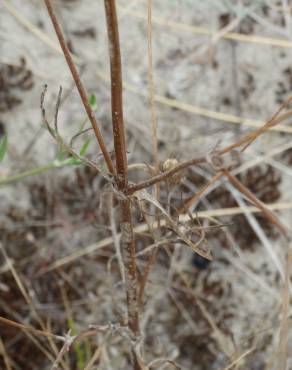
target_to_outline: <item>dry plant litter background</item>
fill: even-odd
[[[59,86],[63,87],[58,119],[59,135],[67,143],[74,137],[73,147],[107,171],[91,131],[74,136],[90,126],[43,1],[0,0],[1,63],[0,68],[0,130],[1,150],[0,184],[1,272],[0,291],[1,326],[0,337],[1,369],[241,369],[290,369],[290,266],[289,241],[267,217],[267,213],[251,213],[250,202],[226,175],[204,188],[223,167],[218,151],[264,125],[290,95],[292,86],[292,18],[290,1],[193,1],[189,0],[117,1],[124,87],[124,117],[130,185],[153,175],[153,118],[157,120],[159,171],[163,172],[176,164],[201,156],[207,159],[206,163],[191,166],[160,184],[158,204],[154,187],[147,188],[148,194],[133,196],[131,200],[135,230],[139,288],[146,282],[139,304],[141,336],[133,338],[127,328],[127,308],[124,285],[124,266],[121,255],[118,205],[121,194],[92,168],[83,165],[60,149],[42,122],[40,98],[46,83],[48,87],[44,104],[48,121],[53,123]],[[73,54],[109,152],[114,160],[114,144],[112,139],[107,28],[103,1],[58,0],[52,2],[69,48]],[[239,155],[230,151],[222,163],[235,163],[230,170],[240,182],[273,211],[284,225],[291,228],[291,182],[292,148],[288,106],[280,112],[284,120],[260,136]],[[183,237],[194,243],[203,238],[201,245],[204,251],[212,250],[215,259],[210,263],[196,256]],[[152,4],[152,51],[154,102],[150,103],[151,69],[149,65],[149,4]],[[197,197],[184,215],[178,224],[179,209],[197,192]],[[64,348],[62,340],[79,334],[80,338]],[[161,228],[148,230],[158,216]],[[8,141],[6,154],[4,149],[6,136]]]

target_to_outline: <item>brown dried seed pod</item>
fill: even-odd
[[[178,165],[178,160],[174,158],[169,158],[165,160],[162,165],[162,171],[165,172],[166,172],[172,169]],[[176,185],[180,184],[182,177],[182,172],[179,172],[171,176],[166,180],[168,184],[173,186]]]

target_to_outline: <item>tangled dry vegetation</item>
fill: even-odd
[[[290,301],[291,239],[291,115],[291,56],[292,8],[288,1],[203,1],[136,1],[48,0],[27,2],[2,0],[0,35],[3,40],[3,57],[0,61],[0,206],[1,254],[0,277],[0,369],[13,369],[111,369],[284,370],[291,369]]]

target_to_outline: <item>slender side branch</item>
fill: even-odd
[[[100,169],[100,167],[93,161],[83,156],[75,151],[72,146],[72,142],[80,133],[74,136],[71,140],[69,145],[65,142],[59,133],[58,128],[58,113],[60,105],[62,90],[62,86],[60,88],[56,105],[54,119],[54,128],[51,126],[46,117],[46,111],[44,105],[44,101],[47,89],[47,85],[45,85],[41,97],[40,105],[43,122],[51,135],[58,145],[74,158],[79,161],[85,165],[90,167],[94,169],[105,178],[108,182],[112,182],[112,180],[108,174]],[[49,168],[60,167],[69,163],[65,160],[64,162],[60,161],[53,161]],[[36,174],[44,171],[47,168],[40,168],[38,172],[31,174]],[[28,173],[24,173],[25,177]],[[29,175],[32,172],[28,172]],[[1,186],[1,179],[0,184]]]
[[[272,212],[268,209],[267,208],[264,203],[263,203],[247,188],[233,175],[227,170],[227,169],[223,171],[224,174],[233,186],[249,199],[249,201],[257,207],[262,211],[264,216],[273,224],[274,224],[287,239],[289,239],[289,234],[291,233]]]
[[[65,58],[74,80],[86,112],[90,121],[101,150],[110,173],[115,174],[115,169],[113,164],[109,153],[107,149],[102,135],[98,127],[97,121],[88,101],[88,95],[85,88],[82,83],[76,67],[67,45],[60,26],[51,4],[51,0],[44,0],[46,6],[57,36]]]
[[[199,164],[203,163],[207,161],[206,156],[199,156],[201,157],[194,158],[192,159],[181,163],[170,170],[164,172],[145,180],[140,182],[141,183],[131,185],[128,187],[127,194],[131,195],[132,194],[137,191],[151,186],[155,184],[165,180],[182,171],[193,165]]]

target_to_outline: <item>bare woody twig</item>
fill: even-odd
[[[110,173],[115,174],[115,169],[113,164],[109,153],[107,149],[102,135],[98,127],[96,119],[88,101],[88,95],[85,88],[82,83],[76,67],[74,63],[73,59],[68,48],[60,26],[51,4],[51,0],[44,0],[46,6],[57,36],[65,58],[74,80],[83,104],[93,129],[108,168]]]
[[[206,162],[206,156],[199,156],[201,157],[194,158],[181,163],[170,170],[159,174],[140,182],[141,183],[131,185],[128,187],[127,194],[131,195],[132,194],[137,191],[151,186],[159,182],[163,181],[184,170],[193,165],[200,164]]]

